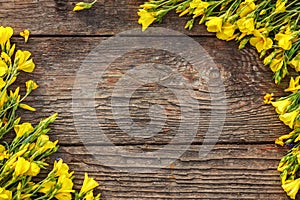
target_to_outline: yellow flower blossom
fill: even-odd
[[[218,33],[216,35],[218,39],[224,40],[228,41],[234,39],[235,25],[228,23],[230,22],[225,22],[222,27],[220,32],[216,32]]]
[[[4,86],[5,88],[6,83],[1,77],[0,79],[0,91]]]
[[[26,175],[31,176],[37,176],[40,172],[40,168],[35,162],[31,162],[30,165],[30,166],[27,172],[26,171]]]
[[[279,71],[282,67],[284,63],[284,57],[282,56],[277,56],[277,57],[272,59],[272,61],[270,65],[270,69],[274,72],[275,72]]]
[[[285,5],[286,1],[278,0],[277,0],[276,4],[276,8],[275,11],[280,12],[284,12],[286,9]]]
[[[55,196],[58,200],[71,200],[72,198],[71,193],[76,192],[71,188],[73,188],[73,184],[72,180],[67,177],[66,175],[63,175],[58,178],[57,185],[61,186],[60,187],[60,188]]]
[[[20,36],[23,37],[24,37],[25,43],[28,41],[29,35],[30,34],[29,30],[25,29],[24,31],[20,32]]]
[[[58,162],[56,161],[55,160],[53,170],[55,174],[55,176],[58,176],[67,175],[68,178],[72,176],[73,172],[69,173],[69,167],[65,162],[64,164],[62,159],[61,158]]]
[[[279,118],[281,121],[292,129],[294,127],[294,123],[299,113],[299,111],[291,111],[293,112],[286,113],[279,116]]]
[[[284,49],[285,50],[290,50],[292,46],[292,40],[291,42],[292,38],[293,40],[292,33],[289,34],[285,33],[277,33],[275,36],[275,40],[278,41],[278,46]]]
[[[34,111],[36,111],[36,109],[26,104],[21,103],[20,102],[19,107],[25,110]]]
[[[295,199],[296,198],[296,194],[297,194],[300,188],[300,178],[299,177],[298,179],[288,182],[282,185],[282,187],[287,194],[291,199]]]
[[[42,188],[38,190],[40,191],[39,192],[46,194],[48,194],[48,192],[54,188],[56,183],[57,182],[52,181],[48,181],[42,184]]]
[[[222,31],[223,19],[224,18],[218,17],[209,17],[207,22],[205,24],[207,27],[208,32],[220,32]]]
[[[252,34],[252,33],[254,30],[255,29],[254,24],[254,18],[248,18],[244,17],[238,20],[237,21],[237,25],[239,29],[242,33],[251,34]]]
[[[0,45],[4,45],[11,37],[13,34],[13,29],[10,27],[6,27],[0,26]]]
[[[26,160],[22,157],[19,157],[16,163],[15,171],[15,175],[18,176],[23,175],[29,170],[30,166],[30,162]]]
[[[279,114],[284,114],[286,112],[287,108],[291,103],[290,99],[285,99],[283,100],[279,100],[275,102],[271,102],[272,105],[276,108],[276,112]]]
[[[250,13],[256,9],[256,4],[255,6],[254,0],[245,0],[245,1],[241,3],[237,11],[237,14],[238,12],[241,18],[246,16]]]
[[[87,9],[89,9],[98,1],[96,0],[91,3],[80,2],[75,4],[75,8],[74,6],[73,11],[79,11]]]
[[[26,83],[26,92],[28,92],[32,90],[34,90],[38,88],[38,85],[36,84],[37,83],[32,80],[27,80],[29,81],[26,81],[25,85]]]
[[[0,75],[1,77],[5,75],[6,74],[8,70],[8,66],[7,65],[4,61],[0,59]]]
[[[8,190],[7,190],[4,188],[0,188],[0,200],[12,200],[13,199],[12,196],[12,192]]]
[[[155,15],[155,13],[149,12],[148,11],[143,9],[139,9],[138,16],[140,17],[138,21],[139,24],[142,24],[142,31],[144,31],[156,20]]]
[[[269,94],[271,93],[267,93],[264,97],[264,103],[267,104],[271,104],[271,102],[274,98],[273,99],[274,94],[273,93]]]
[[[300,53],[298,53],[289,63],[290,66],[294,68],[295,68],[295,69],[298,73],[300,70]]]
[[[15,55],[15,59],[19,61],[17,62],[18,66],[18,69],[23,71],[26,72],[32,72],[34,70],[35,66],[35,65],[32,59],[29,59],[31,55],[32,54],[28,51],[24,51],[18,50]]]
[[[273,44],[272,38],[271,40],[269,37],[267,37],[259,31],[258,30],[255,30],[253,31],[254,35],[255,36],[250,39],[250,43],[251,45],[256,47],[256,48],[259,53],[263,50],[267,50],[271,48]]]
[[[204,2],[201,0],[193,0],[190,4],[190,8],[194,9],[193,14],[194,14],[193,18],[195,18],[199,16],[204,14],[206,9],[209,7],[210,3],[208,2]]]
[[[277,144],[281,146],[284,146],[284,140],[286,140],[290,138],[294,135],[295,132],[293,131],[288,134],[284,135],[283,135],[278,138],[275,140],[275,144]]]
[[[29,133],[33,131],[34,129],[32,125],[31,124],[31,123],[26,122],[20,125],[16,125],[14,126],[14,130],[16,134],[16,136],[20,138],[21,137],[26,133]]]
[[[300,88],[299,82],[300,76],[297,76],[295,80],[294,79],[292,76],[290,80],[289,87],[283,91],[288,92],[297,92]]]
[[[90,191],[92,190],[99,185],[97,181],[96,182],[93,178],[89,178],[87,173],[85,173],[85,177],[83,183],[83,184],[79,193],[79,195],[84,194],[85,194]]]

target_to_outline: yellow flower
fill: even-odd
[[[0,188],[0,200],[12,200],[12,192],[8,190],[5,190],[5,188]]]
[[[29,31],[29,30],[26,29],[22,32],[20,32],[20,36],[24,37],[25,41],[25,44],[28,40],[30,32]]]
[[[32,59],[29,59],[29,58],[31,55],[32,54],[28,51],[24,51],[18,50],[15,55],[15,59],[19,61],[17,62],[18,66],[18,69],[23,71],[26,72],[32,72],[34,70],[35,66],[35,65]]]
[[[85,194],[90,191],[92,190],[99,185],[97,181],[96,182],[93,178],[89,178],[87,173],[85,173],[85,177],[79,194]]]
[[[284,49],[285,50],[290,50],[292,46],[292,42],[291,40],[293,39],[292,34],[281,33],[277,33],[275,36],[275,40],[278,41],[278,46]]]
[[[25,160],[23,157],[18,157],[18,159],[16,163],[15,171],[15,175],[18,176],[23,175],[29,170],[30,166],[30,162]]]
[[[73,11],[79,11],[87,9],[89,9],[98,1],[96,0],[91,3],[87,3],[83,2],[76,3],[75,8],[74,6]]]
[[[218,31],[216,35],[218,39],[225,40],[230,41],[228,40],[234,39],[235,25],[230,24],[229,22],[225,22],[222,27],[220,32],[219,33]]]
[[[271,39],[267,37],[263,34],[257,30],[254,30],[254,38],[253,36],[250,40],[250,43],[251,45],[256,47],[256,48],[259,53],[263,50],[267,50],[271,48],[273,44],[273,43],[272,39]]]
[[[299,113],[299,111],[291,111],[293,112],[286,113],[279,116],[279,118],[281,121],[292,129],[294,126],[294,124],[295,120]]]
[[[276,55],[276,51],[273,51],[270,55],[266,56],[263,61],[264,65],[268,65],[271,64],[272,60]]]
[[[143,9],[139,9],[139,12],[137,13],[140,18],[139,17],[138,23],[141,24],[142,24],[142,31],[145,31],[156,19],[155,17],[155,13],[149,12],[148,11]]]
[[[201,0],[193,0],[190,4],[190,8],[194,9],[193,14],[194,14],[193,18],[195,18],[199,16],[204,14],[206,9],[207,9],[208,6],[209,8],[210,3],[208,2],[204,2]]]
[[[256,6],[253,0],[245,0],[245,1],[241,3],[237,11],[237,13],[241,13],[239,14],[241,18],[244,17],[256,9]]]
[[[30,166],[26,174],[26,175],[31,176],[37,176],[40,172],[40,167],[34,162],[32,162],[31,161]]]
[[[8,66],[7,65],[4,61],[0,59],[0,75],[1,77],[5,75],[6,74],[8,70]]]
[[[4,45],[11,37],[13,34],[13,29],[10,27],[6,27],[0,26],[0,45]]]
[[[61,186],[60,187],[60,188],[55,196],[58,200],[71,200],[72,198],[71,194],[69,193],[76,192],[71,188],[73,188],[73,184],[72,180],[67,177],[64,175],[63,175],[58,178],[57,185]]]
[[[252,33],[254,30],[255,29],[254,24],[254,18],[248,18],[244,17],[238,20],[237,21],[237,25],[239,29],[242,33],[251,34],[252,34]]]
[[[279,100],[275,102],[271,102],[272,105],[276,108],[276,112],[279,114],[283,114],[285,113],[287,108],[291,103],[292,102],[288,99],[283,99],[285,100]]]
[[[277,56],[277,57],[272,59],[272,61],[270,65],[270,69],[274,72],[275,72],[279,71],[282,67],[284,63],[284,57],[282,56]]]
[[[273,99],[274,94],[273,93],[269,94],[271,93],[267,93],[264,97],[264,103],[267,104],[271,104],[271,102],[274,98]]]
[[[281,146],[284,146],[284,140],[286,140],[290,138],[294,135],[295,132],[293,131],[288,134],[284,135],[283,135],[278,138],[275,140],[275,144],[277,144]]]
[[[36,111],[36,109],[26,104],[21,103],[20,102],[19,107],[25,110],[34,111]]]
[[[300,53],[298,53],[289,63],[290,66],[294,68],[295,68],[295,69],[298,73],[300,70]]]
[[[285,5],[286,1],[278,0],[277,0],[276,4],[276,8],[275,11],[280,12],[284,12],[286,9]]]
[[[18,138],[22,137],[25,133],[29,133],[33,131],[34,129],[32,125],[31,124],[31,123],[26,122],[20,125],[16,125],[14,126],[14,130]]]
[[[72,176],[73,172],[69,173],[69,167],[65,162],[64,164],[62,159],[61,158],[58,162],[56,161],[55,160],[53,170],[55,174],[55,176],[58,176],[67,175],[68,179],[69,178]]]
[[[32,90],[34,90],[38,88],[38,86],[33,80],[30,80],[26,81],[25,85],[26,83],[26,92],[28,92]]]
[[[294,79],[292,76],[290,80],[289,87],[283,91],[288,92],[297,92],[300,88],[299,82],[300,76],[298,76],[294,81]]]
[[[5,88],[6,83],[5,80],[4,82],[2,78],[0,78],[0,91],[4,86]]]
[[[44,183],[43,182],[42,187],[39,191],[40,192],[46,194],[51,190],[53,189],[56,183],[53,181],[49,181]]]
[[[210,32],[221,32],[222,30],[223,18],[219,17],[209,17],[207,22],[204,24],[207,26],[207,30]]]
[[[287,194],[291,199],[295,199],[297,193],[300,187],[300,178],[297,179],[290,182],[288,182],[282,185],[282,187]]]

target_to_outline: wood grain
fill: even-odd
[[[263,95],[267,92],[273,92],[277,95],[281,95],[284,84],[280,87],[276,87],[270,80],[271,74],[268,69],[261,64],[254,50],[250,48],[240,51],[236,49],[236,44],[223,42],[213,38],[207,38],[197,37],[196,39],[207,51],[214,60],[221,72],[226,90],[227,106],[225,125],[218,141],[220,143],[272,143],[279,135],[288,131],[285,127],[277,118],[272,107],[263,104]],[[82,62],[90,51],[105,38],[99,37],[87,38],[81,37],[55,38],[31,38],[30,42],[26,47],[32,51],[37,66],[35,71],[31,76],[39,83],[40,88],[32,94],[27,103],[36,107],[38,111],[34,116],[26,111],[24,118],[29,117],[36,120],[49,115],[54,112],[59,112],[59,118],[53,128],[56,139],[60,138],[61,142],[65,144],[81,144],[80,139],[76,133],[73,119],[72,106],[72,91],[77,72]],[[170,66],[180,66],[184,69],[188,69],[186,64],[158,51],[141,50],[127,54],[124,58],[117,60],[108,69],[104,80],[107,82],[99,84],[96,98],[97,118],[107,120],[99,122],[106,135],[116,144],[138,144],[142,143],[151,144],[165,144],[173,137],[180,120],[179,106],[174,101],[175,96],[166,90],[162,89],[157,85],[148,85],[139,89],[132,97],[131,110],[131,116],[133,120],[138,120],[141,125],[146,125],[149,121],[149,105],[161,104],[169,111],[167,125],[164,130],[157,135],[158,138],[151,138],[142,140],[131,138],[118,127],[112,114],[111,105],[111,98],[113,89],[116,83],[130,67],[136,63],[147,63],[152,58],[159,58],[157,62],[164,63]],[[209,91],[196,79],[191,82],[195,84],[196,98],[199,105],[201,114],[199,120],[200,125],[193,143],[201,143],[208,129],[210,114]],[[88,135],[98,135],[97,127],[93,134],[89,133]],[[102,142],[92,137],[91,142]],[[87,122],[86,127],[96,126]],[[22,75],[23,80],[28,79],[27,75]]]
[[[286,150],[278,148],[274,145],[216,145],[208,156],[204,158],[198,158],[199,145],[192,145],[176,162],[156,171],[145,173],[132,173],[120,172],[107,166],[107,157],[101,153],[95,156],[101,156],[101,159],[95,159],[94,155],[89,154],[85,147],[62,147],[58,155],[67,161],[76,172],[76,183],[82,183],[83,173],[87,172],[101,183],[99,187],[104,199],[281,199],[279,200],[287,199],[279,184],[280,180],[276,168],[276,164]],[[132,149],[141,148],[149,150],[156,150],[163,147],[155,145],[141,146],[128,147]],[[174,147],[171,151],[176,151],[176,147]],[[99,148],[99,146],[93,146],[92,148]]]
[[[140,28],[140,26],[137,22],[138,17],[137,12],[140,4],[144,2],[143,0],[124,1],[120,0],[100,0],[94,5],[92,9],[81,12],[73,12],[72,9],[77,1],[73,0],[25,0],[9,0],[4,2],[0,2],[0,24],[6,26],[14,26],[17,33],[26,28],[30,30],[35,35],[80,35],[84,36],[91,35],[112,35],[127,30],[135,28]],[[184,17],[178,20],[178,16],[175,12],[171,12],[170,14],[163,22],[164,27],[182,32],[188,34],[192,34],[192,32],[186,31],[183,28],[188,18]],[[205,28],[202,26],[195,26],[195,35],[213,35],[206,32]],[[170,23],[176,19],[177,23],[178,24]]]

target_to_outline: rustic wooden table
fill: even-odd
[[[227,98],[227,115],[224,127],[217,144],[206,158],[199,158],[198,153],[208,126],[207,118],[210,109],[209,102],[200,96],[206,92],[203,87],[198,99],[201,113],[200,124],[197,134],[188,150],[172,164],[152,173],[133,173],[121,172],[98,162],[86,149],[86,145],[102,145],[99,141],[83,144],[75,129],[72,110],[72,92],[76,74],[83,60],[94,47],[115,34],[134,28],[141,28],[137,23],[137,9],[143,0],[124,1],[120,0],[100,0],[92,9],[76,13],[72,12],[75,1],[63,0],[1,0],[0,5],[0,24],[4,26],[13,26],[16,31],[13,40],[17,42],[19,47],[31,50],[36,64],[36,69],[34,73],[29,75],[22,75],[21,79],[25,81],[29,77],[37,81],[40,86],[28,100],[29,104],[35,106],[38,111],[33,114],[28,112],[22,113],[23,119],[30,119],[36,122],[40,119],[46,117],[55,112],[59,112],[59,119],[52,125],[51,138],[59,140],[61,147],[56,156],[64,159],[76,173],[76,183],[80,183],[86,171],[100,183],[99,190],[102,194],[102,199],[288,199],[280,186],[279,174],[276,170],[278,162],[287,149],[277,147],[274,143],[275,138],[288,131],[283,124],[279,122],[272,108],[263,104],[262,97],[267,92],[273,92],[281,96],[285,83],[277,88],[271,81],[272,74],[269,69],[263,66],[255,50],[249,47],[242,50],[237,50],[237,43],[220,41],[205,30],[204,26],[197,26],[190,32],[183,29],[186,19],[177,17],[173,12],[162,23],[153,27],[163,27],[179,31],[190,36],[205,48],[214,60],[223,75]],[[101,126],[105,128],[107,136],[113,141],[114,145],[122,146],[126,149],[154,151],[163,147],[171,139],[170,130],[175,129],[180,122],[177,105],[167,100],[174,98],[167,93],[163,96],[145,96],[146,92],[159,91],[159,86],[154,84],[143,87],[140,92],[135,93],[135,101],[131,106],[132,116],[137,123],[146,123],[148,119],[145,114],[150,104],[159,103],[174,112],[167,116],[170,121],[157,137],[141,140],[130,137],[119,129],[111,118],[110,96],[98,94],[97,99],[99,116],[105,119]],[[114,68],[119,70],[111,70],[106,83],[97,87],[111,88],[122,75],[121,71],[129,67],[133,59],[137,62],[146,62],[148,57],[166,56],[158,52],[149,50],[130,54],[127,58],[114,63]],[[25,45],[17,33],[25,28],[31,31],[30,41]],[[183,64],[174,62],[174,67]]]

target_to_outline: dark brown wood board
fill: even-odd
[[[59,139],[61,148],[55,156],[63,158],[77,174],[75,181],[80,184],[86,171],[100,183],[98,191],[102,193],[102,199],[273,199],[288,199],[280,186],[279,174],[276,170],[278,162],[287,150],[273,144],[276,138],[289,131],[277,118],[273,108],[263,103],[263,97],[266,92],[273,92],[278,96],[282,95],[286,82],[279,86],[272,83],[272,73],[261,62],[254,48],[248,47],[238,51],[236,42],[226,42],[216,39],[213,34],[207,32],[203,25],[196,26],[191,32],[183,29],[186,18],[177,18],[175,13],[170,13],[161,24],[153,27],[164,27],[187,34],[201,45],[213,59],[223,78],[226,91],[227,109],[226,118],[223,130],[218,139],[218,143],[206,157],[200,159],[198,153],[209,125],[208,120],[211,109],[207,88],[196,85],[194,89],[200,112],[199,125],[196,135],[186,152],[170,165],[151,173],[127,173],[109,167],[95,159],[87,149],[111,145],[97,139],[97,130],[92,129],[89,135],[96,135],[83,143],[76,130],[72,108],[72,94],[77,73],[83,61],[90,52],[103,41],[120,32],[140,27],[137,23],[138,17],[136,13],[142,0],[127,1],[115,0],[100,0],[91,10],[75,13],[71,11],[75,1],[61,0],[9,0],[0,2],[0,25],[15,27],[15,35],[12,40],[22,49],[31,50],[37,68],[33,74],[22,74],[17,82],[21,84],[30,78],[36,80],[40,87],[25,101],[36,108],[37,112],[21,112],[22,119],[37,122],[55,112],[59,112],[59,118],[51,127],[50,137],[54,140]],[[104,91],[95,95],[97,106],[97,116],[102,119],[100,125],[113,144],[129,151],[155,151],[164,147],[174,136],[174,132],[180,123],[180,112],[173,94],[167,92],[162,95],[146,95],[154,91],[160,94],[165,91],[156,84],[151,84],[141,88],[132,96],[131,117],[142,126],[149,122],[149,105],[159,104],[168,109],[168,123],[162,131],[154,137],[143,139],[134,138],[123,132],[114,121],[111,106],[111,91],[124,72],[130,69],[136,63],[146,63],[153,58],[158,58],[158,62],[172,66],[175,70],[180,66],[192,82],[197,80],[187,72],[189,68],[187,63],[174,59],[164,52],[148,49],[134,51],[115,61],[108,69],[105,83],[98,84],[97,89]],[[28,43],[24,43],[17,33],[26,28],[32,33]],[[176,152],[180,148],[175,146],[168,150]],[[88,122],[83,127],[92,127],[95,125]]]

